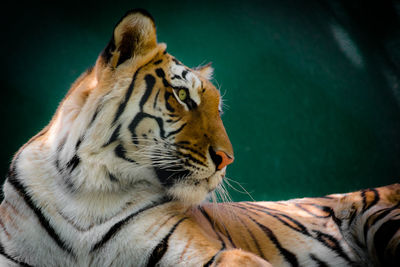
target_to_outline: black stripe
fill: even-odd
[[[175,135],[181,131],[182,131],[182,129],[188,124],[186,123],[183,124],[176,130],[169,132],[166,137],[167,138],[173,135]]]
[[[163,69],[161,68],[157,68],[155,71],[156,75],[161,78],[165,78],[165,73]]]
[[[144,79],[145,79],[146,84],[146,88],[145,92],[140,101],[139,106],[141,110],[142,111],[143,111],[143,107],[146,102],[151,94],[154,87],[155,81],[155,79],[153,75],[147,74]]]
[[[207,267],[211,266],[214,262],[215,260],[218,255],[219,254],[225,249],[223,248],[221,249],[214,255],[213,256],[210,260],[203,265],[203,267]]]
[[[310,258],[318,264],[317,266],[320,267],[328,267],[329,265],[325,262],[318,258],[313,254],[309,254]]]
[[[28,206],[30,207],[37,217],[41,225],[58,246],[60,248],[65,251],[74,256],[71,247],[66,244],[59,236],[51,225],[48,219],[44,215],[41,210],[41,209],[36,206],[31,197],[27,192],[24,186],[18,181],[16,172],[11,169],[7,180],[19,193],[23,198]]]
[[[59,173],[63,172],[63,168],[61,166],[59,156],[60,152],[62,151],[64,147],[68,136],[67,135],[63,137],[57,147],[55,158],[55,164],[56,168]]]
[[[160,89],[159,89],[156,94],[155,99],[154,97],[153,109],[155,109],[157,105],[157,102],[160,91]]]
[[[118,119],[121,115],[125,109],[126,106],[132,94],[137,76],[142,67],[141,67],[139,68],[138,68],[133,77],[132,80],[131,84],[130,84],[126,93],[123,101],[119,106],[114,118],[113,123],[114,124]]]
[[[256,220],[249,216],[249,217],[254,223],[258,225],[258,226],[267,236],[273,243],[277,249],[278,249],[285,259],[288,262],[293,266],[299,266],[299,264],[296,255],[284,248],[283,248],[275,235],[271,229],[270,229],[266,226],[256,221]]]
[[[162,185],[168,188],[169,188],[174,185],[176,181],[180,181],[183,177],[187,177],[192,173],[188,170],[183,170],[178,166],[163,167],[159,167],[155,164],[154,169],[157,175],[158,180],[160,181]]]
[[[68,161],[66,165],[66,169],[69,169],[69,172],[72,173],[75,168],[79,165],[80,161],[80,157],[76,154],[78,151],[81,144],[82,140],[83,139],[79,138],[75,146],[75,151],[76,151],[73,157]]]
[[[380,220],[387,216],[390,212],[399,207],[400,203],[399,201],[399,203],[390,208],[379,210],[370,215],[364,224],[363,229],[363,231],[365,243],[367,245],[368,232],[370,228],[374,225]],[[378,215],[374,218],[374,215],[378,214],[376,213],[381,213]]]
[[[384,258],[386,250],[390,241],[394,236],[400,229],[400,220],[388,220],[388,221],[382,224],[376,232],[374,238],[374,244],[380,264],[383,266],[392,266],[390,262],[385,261],[386,259]],[[396,255],[397,259],[393,259],[393,261],[395,260],[399,260],[399,255]],[[399,264],[399,262],[396,263]]]
[[[87,128],[90,128],[93,123],[96,119],[99,112],[100,112],[101,107],[100,105],[98,106],[97,107],[90,122],[89,123]]]
[[[65,135],[60,142],[57,147],[55,158],[55,166],[58,172],[61,177],[63,182],[67,189],[69,191],[72,193],[76,190],[69,174],[65,174],[65,167],[61,166],[60,157],[59,155],[63,149],[66,143],[68,135]],[[66,163],[67,168],[68,166],[72,166],[72,162],[70,161]],[[78,143],[80,146],[80,144],[79,140],[76,146],[76,147],[78,147]]]
[[[249,205],[260,208],[261,209],[263,209],[274,212],[281,212],[281,210],[271,208],[261,205],[257,204],[253,202],[242,202],[244,203],[248,205]],[[283,203],[278,203],[281,204]]]
[[[327,206],[322,206],[317,204],[313,204],[311,205],[319,209],[320,209],[324,212],[328,213],[327,217],[331,217],[334,222],[339,226],[337,227],[341,227],[342,223],[341,219],[337,218],[334,211],[331,207]]]
[[[108,143],[106,143],[102,146],[105,147],[112,143],[118,139],[121,126],[120,123],[115,129],[112,134],[110,138],[107,142]]]
[[[208,262],[203,265],[203,267],[207,267],[211,266],[211,265],[215,260],[215,259],[218,254],[218,253],[214,255]]]
[[[170,83],[164,78],[162,80],[164,87],[172,87]]]
[[[75,150],[78,151],[80,146],[82,142],[82,138],[80,137],[77,142],[75,146]]]
[[[26,267],[30,267],[32,266],[28,264],[17,260],[15,259],[11,256],[6,253],[4,248],[0,242],[0,255],[2,255],[9,260],[21,266]]]
[[[203,166],[206,167],[207,167],[207,165],[201,161],[197,159],[190,154],[184,153],[180,151],[176,151],[176,153],[184,158],[185,158],[193,162]]]
[[[146,206],[131,214],[125,218],[114,224],[102,238],[92,247],[91,252],[93,252],[99,249],[103,246],[114,236],[133,218],[143,212],[153,208],[164,204],[170,201],[170,199],[168,198],[162,198],[162,199],[147,205]]]
[[[230,203],[231,206],[241,209],[245,211],[244,214],[251,213],[255,215],[259,216],[259,213],[257,213],[258,210],[254,208],[241,206],[242,203]]]
[[[242,219],[239,218],[241,217],[237,217],[237,218],[241,223],[245,229],[246,229],[253,241],[258,251],[258,255],[265,259],[266,259],[266,258],[257,240],[254,235],[248,227],[242,220]]]
[[[357,210],[354,205],[353,203],[351,210],[352,212],[349,219],[348,226],[350,227],[356,217],[356,216],[358,213],[357,214]]]
[[[177,79],[182,80],[182,76],[181,78],[180,76],[175,74],[175,75],[171,77],[171,80]]]
[[[263,209],[258,209],[254,207],[247,207],[253,209],[254,209],[258,211],[266,213],[268,215],[273,217],[277,219],[285,225],[290,228],[307,236],[311,236],[306,227],[298,221],[287,215],[279,213],[275,214]],[[258,206],[260,207],[264,207],[263,206],[247,202],[244,204]],[[282,218],[285,218],[290,221],[296,225],[296,227],[290,224],[284,219]],[[236,206],[239,207],[240,209],[240,206]]]
[[[196,108],[198,106],[196,102],[190,98],[188,98],[184,101],[185,103],[188,107],[189,110]],[[189,94],[188,92],[187,94]]]
[[[370,227],[371,227],[377,223],[377,222],[385,217],[391,212],[396,209],[400,207],[400,202],[398,203],[392,207],[391,208],[387,208],[380,211],[381,212],[378,216],[377,215],[374,219]]]
[[[185,142],[189,144],[190,144],[190,142],[182,141],[180,142],[179,142],[175,144],[174,145],[179,148],[190,151],[191,152],[197,155],[206,160],[208,158],[200,152],[193,148],[191,148],[183,145],[181,144]]]
[[[232,238],[226,227],[223,225],[226,235],[228,238],[228,239],[234,248],[236,248],[236,246],[232,239]]]
[[[113,173],[108,172],[109,179],[113,182],[118,182],[118,179],[114,176],[116,175],[111,174]]]
[[[224,241],[221,237],[219,233],[219,232],[216,231],[215,227],[215,223],[211,218],[207,212],[205,211],[203,207],[199,206],[198,208],[202,214],[207,220],[210,224],[213,230],[217,236],[222,245],[222,249],[225,249],[226,247],[226,245]]]
[[[155,265],[159,262],[166,252],[168,248],[168,242],[170,237],[174,232],[180,223],[186,219],[187,219],[187,217],[183,217],[185,218],[182,218],[173,226],[169,232],[153,250],[150,256],[149,260],[147,264],[148,267],[157,266]]]
[[[174,124],[180,121],[182,118],[178,118],[177,120],[167,119],[166,122],[169,123]]]
[[[183,70],[181,75],[185,80],[186,78],[186,76],[188,72],[187,70]]]
[[[82,142],[82,139],[80,138],[79,137],[78,141],[75,146],[75,153],[73,157],[69,160],[65,166],[65,169],[69,169],[69,172],[72,173],[79,164],[81,160],[78,155],[78,150]]]
[[[380,199],[378,191],[374,188],[368,188],[370,189],[363,190],[361,193],[361,194],[363,201],[363,207],[362,211],[364,212],[366,211],[378,203]],[[373,192],[374,196],[374,198],[372,202],[368,203],[367,202],[366,196],[366,192]]]
[[[203,267],[207,267],[211,266],[211,265],[215,260],[216,256],[221,252],[219,250],[210,260],[203,265]]]
[[[328,206],[322,206],[317,204],[311,203],[296,203],[295,206],[306,212],[314,217],[319,218],[327,218],[331,217],[333,221],[337,224],[339,228],[342,226],[342,222],[341,219],[337,218],[332,208]],[[316,214],[303,206],[307,206],[306,205],[315,207],[316,208],[317,208],[323,212],[327,213],[326,215],[322,215]]]
[[[125,154],[125,150],[123,146],[121,145],[123,144],[120,144],[116,146],[114,151],[116,156],[129,162],[135,163],[135,161],[133,159],[127,158]]]
[[[175,109],[169,104],[168,100],[170,96],[175,97],[172,95],[174,94],[166,91],[164,94],[165,105],[167,110],[173,113],[174,111],[175,113]],[[170,117],[173,117],[173,114],[169,114]]]
[[[180,141],[175,144],[177,145],[190,145],[191,143],[192,142],[188,141],[184,140],[186,141]]]
[[[335,252],[341,257],[347,261],[350,265],[355,265],[355,264],[343,250],[338,240],[329,234],[323,233],[317,230],[313,230],[313,232],[317,234],[316,239],[324,245],[329,248]]]
[[[325,215],[321,215],[313,213],[313,212],[303,206],[309,205],[307,206],[312,206],[322,210],[324,212],[328,212],[325,210],[321,209],[321,206],[307,203],[295,203],[295,206],[304,211],[310,215],[317,218],[327,218],[331,216],[329,213]]]
[[[75,168],[79,165],[80,161],[80,159],[78,155],[76,153],[66,164],[66,169],[69,169],[69,172],[72,173]]]

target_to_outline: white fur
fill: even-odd
[[[184,87],[188,88],[190,98],[198,105],[200,105],[201,101],[200,95],[199,94],[199,90],[201,86],[201,82],[194,72],[188,70],[185,66],[172,63],[170,66],[169,74],[171,78],[175,75],[181,76],[181,73],[186,70],[188,72],[185,78],[186,79],[173,79],[171,82],[173,86],[180,87]],[[177,100],[187,109],[186,105],[181,101],[174,90],[173,92]]]
[[[4,186],[5,198],[15,208],[23,218],[14,218],[18,223],[18,229],[13,229],[11,224],[6,225],[13,238],[9,241],[4,232],[0,232],[0,240],[10,255],[23,255],[21,260],[37,266],[105,266],[109,265],[122,266],[127,262],[134,262],[139,266],[146,263],[146,257],[169,228],[162,229],[154,236],[143,235],[143,228],[165,217],[165,213],[159,212],[166,207],[152,209],[149,215],[140,216],[117,233],[116,237],[107,244],[107,252],[90,253],[90,249],[114,224],[167,193],[158,180],[146,156],[154,149],[164,149],[159,164],[178,164],[177,160],[168,162],[168,151],[162,142],[160,146],[141,140],[138,147],[132,144],[132,137],[127,128],[138,110],[138,105],[145,88],[144,82],[139,79],[124,111],[117,122],[121,125],[119,139],[126,149],[126,156],[136,161],[136,164],[114,156],[114,150],[118,142],[104,146],[117,126],[111,126],[116,110],[133,78],[121,77],[112,89],[96,88],[106,92],[95,99],[91,96],[81,108],[79,101],[80,86],[62,103],[54,122],[48,132],[46,138],[31,142],[18,154],[14,163],[19,180],[56,232],[65,243],[71,245],[76,260],[58,247],[40,224],[37,217],[14,188],[7,181]],[[184,179],[169,190],[169,194],[175,196],[187,203],[201,202],[210,191],[217,187],[221,180],[225,170],[214,173],[215,167],[210,159],[208,159],[209,168],[194,173],[201,178],[200,185],[194,186],[196,178]],[[187,87],[193,100],[200,105],[198,91],[201,82],[194,73],[189,72],[184,83],[175,85]],[[55,165],[65,166],[75,155],[79,156],[80,164],[70,173],[63,171],[59,172]],[[137,126],[138,131],[144,132],[151,128],[156,138],[159,133],[156,124],[150,119]],[[90,121],[98,106],[103,108],[90,128]],[[118,177],[118,184],[109,179],[108,172]],[[99,84],[94,77],[88,84],[95,88]],[[181,73],[181,67],[175,66],[169,70]],[[72,192],[68,187],[68,182],[74,185]],[[155,112],[146,107],[148,113]],[[77,144],[80,139],[80,144],[76,152]],[[0,258],[3,263],[8,261]]]

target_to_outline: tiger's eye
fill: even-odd
[[[187,98],[187,94],[186,90],[182,89],[181,88],[178,92],[178,96],[181,101],[183,101]]]

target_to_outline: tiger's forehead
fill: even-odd
[[[188,90],[190,98],[198,105],[200,104],[201,100],[199,92],[202,85],[200,78],[193,72],[185,66],[179,63],[172,61],[169,67],[168,73],[171,81],[171,85],[175,88],[185,88]]]

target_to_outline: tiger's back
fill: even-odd
[[[309,198],[275,202],[250,202],[215,204],[209,204],[188,208],[179,203],[162,200],[135,211],[130,210],[115,217],[113,223],[101,233],[101,237],[72,261],[67,261],[64,257],[56,261],[63,266],[124,266],[128,261],[136,266],[203,266],[225,266],[257,266],[268,266],[268,262],[275,266],[397,266],[399,258],[400,228],[399,192],[400,184],[390,186],[346,194],[334,195],[321,198]],[[15,209],[8,203],[2,203],[1,211]],[[87,230],[87,237],[98,233],[99,229]],[[56,259],[51,259],[46,265],[54,265]],[[47,235],[44,231],[38,228],[39,234]],[[249,251],[252,255],[242,255]],[[9,222],[2,220],[3,225]]]
[[[275,202],[248,202],[220,204],[216,206],[209,204],[199,209],[197,213],[203,215],[213,227],[213,231],[223,236],[225,243],[231,246],[252,252],[268,261],[275,266],[397,266],[400,259],[400,183],[388,186],[364,190],[345,194],[338,194],[317,198],[306,198]]]
[[[78,78],[57,110],[50,124],[20,149],[14,157],[7,179],[3,187],[4,199],[0,207],[0,263],[9,265],[38,266],[198,266],[354,266],[376,265],[389,266],[399,260],[399,185],[390,186],[341,195],[278,202],[201,204],[208,194],[216,189],[224,178],[226,168],[233,160],[233,149],[220,118],[221,100],[219,92],[209,80],[213,70],[209,65],[191,70],[165,51],[166,45],[157,43],[154,21],[146,11],[134,10],[127,13],[116,26],[110,42],[98,58],[95,66]]]

